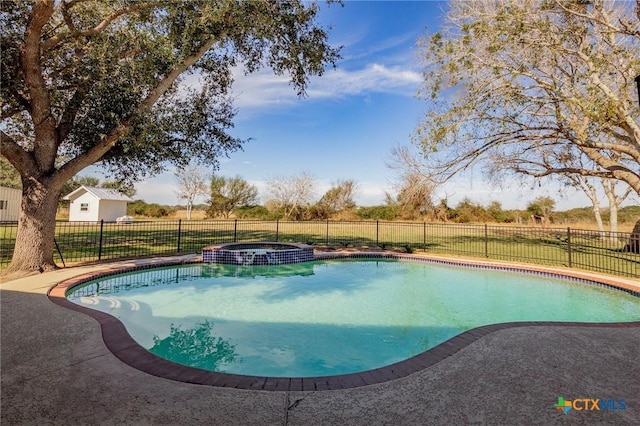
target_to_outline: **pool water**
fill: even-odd
[[[278,377],[307,377],[343,374],[364,371],[398,362],[429,349],[462,332],[482,325],[518,321],[622,322],[640,320],[640,298],[618,291],[566,280],[515,272],[495,271],[422,262],[376,259],[317,261],[288,265],[248,266],[199,264],[147,270],[100,279],[71,290],[67,297],[73,302],[108,313],[120,319],[138,344],[160,356],[179,363],[209,370],[248,375]]]

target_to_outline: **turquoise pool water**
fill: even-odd
[[[278,266],[193,265],[145,270],[96,280],[71,290],[67,297],[75,303],[108,313],[120,319],[138,344],[159,355],[176,362],[210,370],[249,375],[279,377],[304,377],[342,374],[363,371],[391,364],[411,357],[471,328],[494,323],[521,321],[623,322],[640,320],[640,299],[626,293],[565,280],[514,272],[494,271],[422,262],[374,259],[320,261]]]

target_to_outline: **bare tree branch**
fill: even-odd
[[[637,74],[637,55],[640,41],[620,28],[614,33],[617,20],[629,16],[630,8],[620,3],[602,1],[593,7],[588,3],[554,1],[543,6],[536,0],[506,1],[478,0],[474,1],[452,0],[445,30],[424,41],[425,63],[425,91],[434,99],[422,125],[415,134],[425,160],[421,166],[440,182],[478,163],[491,170],[501,169],[536,177],[570,174],[604,177],[621,180],[640,192],[640,110],[631,95],[635,89],[631,81]],[[591,160],[588,167],[574,162],[582,156]],[[445,92],[447,88],[456,89],[456,97]]]

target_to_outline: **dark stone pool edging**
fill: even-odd
[[[517,327],[544,326],[616,328],[640,327],[640,322],[610,323],[546,322],[512,322],[481,326],[462,333],[424,352],[394,364],[363,372],[332,376],[292,378],[249,376],[216,372],[180,365],[159,357],[140,346],[129,334],[123,324],[116,318],[108,314],[72,303],[66,297],[67,290],[91,280],[133,271],[162,267],[201,263],[199,259],[191,261],[173,261],[84,274],[62,281],[48,291],[48,297],[53,303],[75,311],[81,312],[97,320],[101,327],[103,339],[107,347],[118,359],[132,367],[151,375],[185,383],[240,389],[272,391],[315,391],[345,389],[382,383],[404,377],[434,365],[447,358],[479,339],[500,330]],[[534,273],[538,273],[576,280],[624,291],[640,297],[640,293],[626,286],[618,284],[613,279],[597,280],[572,271],[564,273],[539,268],[508,265],[490,265],[457,259],[453,260],[392,253],[357,252],[353,253],[320,253],[316,259],[359,258],[393,258],[451,264],[470,267],[478,267]]]

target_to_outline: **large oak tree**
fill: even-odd
[[[98,163],[122,181],[132,181],[161,171],[168,163],[183,167],[190,159],[214,165],[218,157],[239,148],[243,141],[228,135],[234,112],[228,93],[232,80],[231,67],[243,65],[249,73],[267,65],[277,74],[288,74],[295,89],[302,96],[311,75],[321,75],[326,66],[335,64],[339,52],[328,44],[326,31],[317,24],[318,4],[294,0],[273,1],[261,0],[29,0],[2,1],[2,49],[0,152],[19,172],[22,183],[22,208],[13,258],[8,271],[54,269],[53,248],[56,207],[64,184],[87,166]]]

